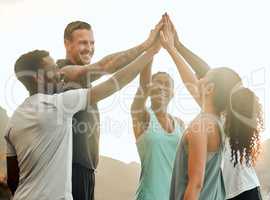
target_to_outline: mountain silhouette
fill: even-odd
[[[97,200],[108,200],[106,199],[115,200],[133,200],[134,198],[139,179],[140,171],[140,165],[134,162],[129,164],[126,164],[120,161],[107,157],[102,156],[97,170],[96,179],[96,185],[95,196]]]

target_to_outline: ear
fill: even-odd
[[[171,92],[171,100],[175,95],[175,93],[173,89]]]
[[[38,75],[32,77],[34,81],[34,82],[38,82]]]
[[[40,75],[35,75],[34,77],[33,75],[33,80],[38,84],[42,83],[44,81],[44,77]]]
[[[65,47],[67,51],[70,49],[70,40],[66,39],[65,38],[64,43]]]
[[[206,91],[206,95],[212,95],[214,93],[215,85],[214,83],[208,83],[207,86]]]

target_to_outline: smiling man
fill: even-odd
[[[99,159],[100,118],[97,104],[92,104],[88,111],[81,111],[75,114],[73,118],[73,153],[72,192],[74,200],[94,200],[95,176],[95,171],[97,167]],[[86,65],[91,63],[95,48],[95,42],[92,28],[88,23],[80,21],[75,21],[68,24],[64,32],[64,42],[66,50],[66,59],[58,60],[57,64],[60,68],[69,65]],[[112,54],[105,57],[99,61],[91,65],[91,74],[85,79],[79,80],[81,81],[74,85],[68,89],[91,87],[91,83],[106,74],[113,74],[130,63],[148,49],[156,38],[161,27],[161,21],[150,34],[150,36],[142,43],[130,49]]]

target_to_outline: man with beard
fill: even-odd
[[[95,171],[97,167],[99,158],[100,118],[97,104],[92,104],[88,111],[81,111],[75,114],[73,118],[73,159],[72,188],[73,198],[76,200],[90,200],[94,199],[95,177]],[[66,50],[66,59],[58,60],[57,65],[61,67],[68,65],[83,65],[90,64],[95,50],[95,43],[93,31],[91,27],[88,23],[80,21],[75,21],[68,24],[64,32],[64,42]],[[91,83],[106,74],[111,74],[121,69],[126,65],[133,61],[137,57],[143,53],[147,49],[148,49],[158,33],[159,28],[155,28],[151,33],[148,39],[141,44],[133,48],[107,56],[98,62],[93,64],[91,74],[89,75],[87,80],[85,79],[69,88],[69,89],[91,87]]]

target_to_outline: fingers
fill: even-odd
[[[161,17],[163,17],[164,25],[164,29],[163,27],[164,31],[164,34],[168,34],[170,30],[169,21],[167,15],[167,13],[166,13]]]
[[[156,31],[160,31],[164,24],[163,25],[163,21],[161,21],[156,25],[155,29]]]
[[[166,23],[168,27],[169,32],[173,32],[174,30],[172,22],[170,19],[169,15],[166,13],[165,15]]]
[[[163,31],[161,29],[160,34],[160,39],[162,43],[166,43],[166,38]]]

